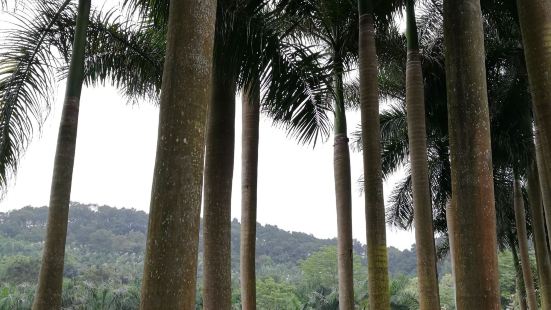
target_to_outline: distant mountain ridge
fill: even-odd
[[[145,250],[145,241],[147,232],[148,216],[145,212],[132,209],[121,209],[105,206],[72,202],[70,206],[67,247],[75,249],[84,249],[95,252],[130,254],[141,257]],[[272,225],[265,225],[257,224],[257,243],[256,252],[258,264],[266,263],[267,259],[272,264],[293,267],[297,266],[299,262],[325,246],[336,246],[336,239],[319,239],[310,234],[298,232],[289,232]],[[41,248],[41,244],[47,221],[47,207],[34,208],[29,206],[8,212],[0,212],[0,236],[6,240],[15,241],[30,245],[37,249]],[[401,251],[390,246],[389,251],[390,274],[396,274],[415,275],[416,270],[414,246],[411,250]],[[238,273],[239,265],[240,224],[235,218],[231,225],[232,241],[232,269],[234,273]],[[353,251],[360,256],[365,265],[365,247],[355,239]],[[0,257],[19,254],[5,248],[0,245]],[[201,271],[201,253],[199,257],[199,276]],[[202,251],[202,240],[200,240],[200,254]]]

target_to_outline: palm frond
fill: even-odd
[[[411,175],[409,173],[393,190],[389,199],[389,206],[386,211],[387,223],[398,228],[406,230],[411,229],[413,222],[413,208],[412,185]]]
[[[229,1],[223,9],[219,10],[220,22],[217,27],[219,41],[217,45],[220,52],[215,52],[215,59],[219,53],[226,74],[237,75],[237,87],[243,89],[254,83],[259,83],[263,90],[263,111],[273,118],[275,124],[284,128],[302,143],[316,143],[318,138],[325,139],[329,134],[330,124],[326,113],[331,110],[326,99],[329,92],[328,72],[323,63],[323,55],[314,51],[312,47],[300,42],[293,41],[289,35],[295,30],[286,17],[282,17],[279,11],[270,6],[268,2],[263,0],[258,0],[245,3]]]
[[[324,75],[312,74],[312,70],[305,70],[305,68],[320,68],[317,54],[306,52],[304,48],[291,43],[282,43],[278,53],[274,53],[274,59],[270,60],[270,64],[262,79],[265,92],[263,97],[264,105],[264,111],[273,118],[275,124],[282,126],[293,136],[303,143],[316,143],[319,138],[326,139],[330,132],[330,121],[327,114],[331,109],[328,98],[331,93],[330,83],[326,80]]]
[[[61,79],[65,76],[68,62],[71,54],[76,16],[76,7],[67,0],[61,3],[54,1],[39,2],[24,12],[13,12],[16,28],[4,31],[7,43],[0,54],[0,185],[4,188],[17,169],[18,160],[25,150],[36,128],[40,128],[49,110],[53,98],[56,73]],[[85,84],[92,85],[109,81],[133,98],[140,97],[154,98],[158,93],[160,88],[164,49],[164,35],[121,21],[115,10],[104,12],[93,10],[90,17],[85,63]]]
[[[404,102],[398,104],[392,105],[387,109],[380,113],[381,154],[382,158],[382,163],[383,177],[386,178],[402,167],[408,161],[409,151],[406,112]],[[359,125],[357,129],[352,135],[352,146],[354,150],[362,151],[362,144],[361,129]]]
[[[429,172],[429,180],[431,195],[433,214],[433,231],[443,234],[447,233],[446,208],[451,197],[451,169],[447,151],[447,147],[438,152],[429,152],[428,164]],[[402,229],[410,229],[413,222],[413,194],[411,185],[411,175],[409,169],[406,169],[406,175],[402,181],[393,189],[389,199],[389,206],[387,210],[387,222],[392,225]]]
[[[359,84],[359,79],[357,78],[352,81],[345,83],[344,84],[344,96],[345,108],[348,110],[355,110],[355,111],[359,110],[360,97]]]
[[[123,0],[123,6],[129,9],[131,13],[139,15],[140,19],[150,20],[153,24],[153,26],[163,30],[168,25],[169,9],[170,0]]]
[[[51,105],[53,76],[51,68],[55,66],[57,62],[55,57],[47,46],[49,33],[54,24],[67,8],[71,1],[67,0],[61,3],[52,1],[38,2],[31,12],[14,12],[13,17],[17,20],[15,28],[2,32],[6,42],[0,54],[0,186],[5,188],[11,176],[16,172],[19,158],[26,148],[35,128],[41,125]]]
[[[134,100],[141,99],[147,99],[157,102],[160,93],[166,41],[165,33],[161,31],[147,23],[132,24],[126,21],[121,21],[121,17],[115,9],[105,12],[94,10],[91,14],[88,30],[85,63],[85,84],[93,86],[100,84],[110,83],[119,89],[129,98]],[[52,39],[53,44],[60,50],[67,64],[70,56],[70,47],[74,34],[74,22],[76,15],[67,15],[56,24],[55,35]],[[66,72],[66,68],[62,68],[62,76]]]
[[[444,235],[437,239],[437,241],[435,245],[436,255],[439,261],[440,260],[444,258],[448,255],[448,254],[450,250],[449,236],[446,232]]]

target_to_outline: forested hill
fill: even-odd
[[[145,212],[132,209],[119,209],[107,206],[89,205],[77,203],[72,203],[70,209],[68,235],[67,239],[68,255],[74,250],[78,249],[93,252],[99,255],[103,253],[133,255],[139,257],[143,255],[147,230],[148,216]],[[259,262],[281,265],[294,266],[300,261],[308,257],[313,253],[327,246],[336,245],[336,239],[319,239],[311,235],[299,232],[289,232],[272,225],[263,225],[257,224],[257,255]],[[47,208],[24,207],[24,208],[0,214],[0,257],[30,254],[40,249],[47,220]],[[411,275],[415,274],[415,252],[410,250],[400,251],[393,247],[389,248],[390,270],[391,274],[400,274]],[[232,223],[232,264],[235,273],[238,269],[240,223],[234,219]],[[365,265],[365,250],[360,242],[354,241],[354,252],[360,257]]]
[[[64,273],[63,305],[67,309],[138,309],[148,217],[145,212],[128,209],[117,209],[112,207],[71,203]],[[338,291],[336,239],[319,239],[304,233],[283,231],[276,226],[257,224],[257,301],[259,309],[321,309],[315,305],[318,300],[334,300]],[[47,208],[24,208],[0,214],[0,309],[30,309],[40,266],[43,237],[47,219]],[[391,292],[393,300],[405,302],[398,309],[419,309],[415,296],[417,289],[415,249],[401,251],[390,246],[388,253],[391,278]],[[355,241],[354,246],[354,284],[359,304],[365,302],[367,268],[363,245]],[[510,304],[514,298],[515,284],[515,271],[510,253],[500,255],[501,291],[504,304]],[[237,307],[239,303],[239,240],[240,224],[234,219],[232,226],[232,303]],[[441,305],[447,309],[453,309],[453,292],[449,259],[439,263]],[[199,253],[198,277],[202,277],[202,254]],[[197,305],[201,304],[201,289],[197,290]],[[108,302],[111,306],[100,306]],[[200,289],[202,281],[197,281]]]

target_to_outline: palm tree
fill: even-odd
[[[353,287],[352,252],[351,182],[350,161],[345,110],[343,79],[346,67],[350,65],[357,50],[357,40],[358,20],[352,2],[344,0],[302,1],[287,0],[282,2],[282,6],[287,14],[294,14],[297,34],[300,40],[316,42],[321,45],[321,49],[325,51],[330,59],[330,70],[332,77],[333,86],[330,94],[334,100],[334,171],[337,218],[338,243],[339,303],[340,309],[353,309],[354,305]]]
[[[257,198],[258,160],[259,130],[260,104],[260,89],[258,84],[254,84],[247,88],[242,98],[242,153],[241,192],[242,196],[241,217],[240,267],[241,285],[241,301],[243,309],[256,309],[255,253]]]
[[[213,84],[211,101],[209,107],[207,120],[204,191],[203,212],[204,267],[203,278],[203,304],[205,309],[231,309],[231,201],[234,155],[235,125],[235,97],[237,77],[236,56],[231,54],[232,48],[231,42],[235,37],[232,33],[236,19],[232,18],[234,13],[235,1],[227,0],[219,0],[217,10],[217,17],[214,46]]]
[[[515,276],[516,296],[518,297],[519,305],[520,310],[527,310],[526,290],[525,287],[523,277],[522,267],[518,256],[517,249],[516,250],[517,245],[515,241],[514,233],[510,233],[510,247],[513,259],[513,262],[515,270],[516,278]]]
[[[542,195],[544,198],[544,206],[547,218],[551,215],[551,198],[547,199],[545,198],[551,196],[551,124],[551,106],[549,103],[551,100],[551,82],[548,77],[551,64],[551,47],[548,42],[548,26],[551,21],[551,3],[544,0],[517,0],[518,15],[521,29],[527,69],[533,101],[535,120],[540,136],[537,147],[541,149],[541,160],[538,164],[542,189]]]
[[[514,209],[516,224],[518,241],[520,253],[522,271],[526,292],[527,302],[529,309],[538,309],[537,304],[535,288],[528,254],[528,237],[526,227],[526,222],[524,205],[524,201],[520,181],[518,176],[515,176],[514,185]]]
[[[498,18],[487,19],[487,32],[486,43],[488,47],[486,62],[488,70],[489,92],[492,119],[492,151],[494,167],[502,167],[494,175],[499,243],[511,245],[509,233],[515,226],[511,192],[514,180],[511,176],[511,166],[520,171],[528,170],[527,175],[529,192],[539,187],[533,179],[533,164],[533,142],[531,129],[530,98],[527,92],[527,80],[525,74],[522,50],[519,50],[519,38],[511,28],[514,23],[508,16],[501,14]],[[451,174],[448,157],[447,128],[447,112],[443,103],[445,97],[438,82],[445,79],[438,64],[443,58],[440,48],[432,44],[440,39],[432,39],[427,41],[423,38],[423,67],[426,72],[425,90],[428,95],[427,102],[427,123],[429,162],[429,173],[432,186],[432,195],[434,210],[434,226],[441,235],[452,234],[450,226],[446,227],[445,212],[446,205],[451,194],[450,183]],[[404,163],[409,152],[407,147],[406,114],[403,105],[381,113],[381,120],[383,148],[383,170],[386,174],[391,173]],[[549,257],[541,204],[534,203],[542,200],[531,193],[532,225],[538,265],[538,271],[543,299],[548,296],[549,270]],[[409,174],[393,191],[388,216],[390,222],[399,227],[409,228],[413,220],[411,177]],[[383,64],[383,94],[403,100],[405,88],[399,74],[392,75],[392,60]],[[422,33],[433,35],[439,24],[425,32],[425,22],[435,19],[422,15]],[[387,61],[388,55],[384,54],[380,57]],[[398,72],[404,69],[400,63]],[[539,212],[534,210],[539,204]]]
[[[247,3],[221,2],[218,8],[214,53],[214,77],[212,102],[209,109],[205,169],[205,213],[204,291],[203,298],[205,307],[228,308],[231,300],[229,218],[233,163],[234,117],[234,95],[237,88],[258,81],[266,87],[265,104],[269,107],[268,112],[276,121],[285,123],[294,128],[298,127],[302,138],[308,140],[326,131],[325,117],[321,114],[324,110],[315,100],[320,87],[318,72],[311,71],[316,55],[311,55],[296,44],[290,45],[280,41],[281,37],[275,29],[278,21],[273,21],[270,14],[261,14],[265,3],[261,1],[252,1]],[[134,5],[138,8],[151,6],[150,16],[162,26],[166,21],[166,7],[163,1],[153,3],[137,1]],[[245,170],[256,169],[252,162],[246,164]],[[254,247],[250,247],[247,255],[254,258]],[[250,270],[245,270],[244,274],[251,274]],[[257,228],[253,226],[249,231]]]
[[[496,65],[494,54],[490,55],[488,79],[493,84],[489,89],[489,97],[498,102],[492,102],[492,145],[494,157],[494,166],[509,169],[513,185],[513,217],[515,221],[514,225],[516,231],[516,241],[509,245],[513,251],[518,243],[520,260],[519,279],[520,285],[526,293],[523,299],[529,309],[537,309],[536,293],[529,258],[527,224],[525,213],[523,192],[520,182],[521,174],[529,175],[535,159],[533,141],[530,97],[527,91],[527,78],[522,49],[518,51],[518,45],[513,44],[512,53],[508,57],[509,63],[505,65]],[[513,21],[505,16],[487,21],[487,23],[492,25],[498,35],[503,35],[502,30],[508,28],[501,23],[508,21],[513,25],[517,25]],[[500,44],[504,47],[513,42],[520,42],[518,32],[502,36]],[[489,40],[490,50],[499,50],[503,48],[491,46],[498,40]],[[539,215],[535,213],[531,216],[542,224],[543,217],[535,218]],[[532,226],[535,235],[539,233],[537,227]],[[515,145],[523,144],[523,149],[518,149]],[[510,238],[515,238],[513,234]],[[517,119],[513,122],[509,121]]]
[[[113,66],[120,63],[116,57],[123,53],[132,58],[130,51],[136,43],[126,24],[117,22],[117,16],[111,11],[106,14],[96,10],[90,13],[90,2],[81,2],[78,9],[68,1],[60,3],[54,2],[38,3],[31,7],[36,14],[29,16],[22,14],[15,15],[21,24],[18,29],[8,32],[5,48],[0,55],[6,75],[0,79],[0,96],[2,103],[1,133],[0,164],[2,185],[6,185],[10,175],[15,174],[18,159],[31,137],[34,121],[40,125],[43,120],[42,110],[49,107],[51,89],[54,84],[51,80],[52,72],[59,68],[68,69],[66,97],[58,139],[52,186],[49,221],[44,253],[44,257],[35,302],[35,308],[56,307],[60,301],[65,242],[75,140],[77,127],[79,99],[82,83],[101,82],[111,78],[115,84],[123,81],[118,79],[102,65],[103,59],[101,55],[91,60],[88,55],[97,49],[106,49],[101,54],[110,55]],[[135,82],[132,78],[128,78],[129,83]],[[62,66],[70,61],[69,67]],[[101,41],[107,44],[96,44]]]
[[[545,217],[546,223],[546,227],[551,227],[551,208],[547,207],[551,205],[551,189],[549,181],[548,183],[547,170],[544,168],[548,166],[545,162],[545,157],[544,146],[542,143],[542,131],[541,126],[539,126],[536,119],[534,131],[534,139],[536,160],[538,169],[541,191],[541,195],[543,203]]]
[[[446,53],[446,79],[448,94],[448,103],[450,146],[452,176],[453,224],[455,228],[453,239],[454,273],[456,280],[456,297],[458,309],[500,309],[496,245],[496,225],[490,134],[490,126],[486,84],[486,75],[484,53],[484,41],[480,3],[476,0],[457,1],[453,0],[444,0],[444,26]]]
[[[319,83],[323,78],[316,66],[317,56],[306,51],[297,45],[280,42],[278,33],[267,31],[264,26],[262,35],[249,36],[242,42],[232,44],[247,43],[237,53],[240,61],[239,65],[246,70],[242,71],[239,85],[244,85],[253,80],[261,80],[266,87],[265,102],[269,108],[268,114],[272,115],[275,121],[284,123],[293,128],[299,128],[300,138],[308,141],[327,131],[323,106],[317,103],[317,95],[324,83]],[[123,89],[124,93],[132,98],[142,97],[157,98],[161,82],[161,67],[164,61],[166,18],[169,9],[160,2],[153,3],[136,1],[127,3],[133,10],[145,16],[145,27],[139,28],[136,32],[126,31],[118,24],[102,24],[103,20],[99,16],[96,24],[92,25],[95,35],[87,49],[90,53],[85,60],[86,72],[85,81],[92,84],[111,78],[115,85]],[[64,17],[62,21],[56,24],[56,29],[50,32],[49,41],[63,51],[66,47],[66,40],[72,36],[65,25],[70,24],[70,18]],[[256,18],[240,26],[262,25]],[[279,89],[294,89],[291,96],[285,97],[288,93]],[[246,8],[256,10],[259,4],[255,3]],[[241,33],[238,28],[234,33]],[[243,9],[246,14],[251,13]]]
[[[368,267],[368,284],[370,309],[387,309],[390,305],[388,270],[388,259],[386,243],[386,236],[385,213],[382,181],[378,91],[378,81],[372,77],[378,76],[377,52],[375,41],[375,17],[385,21],[398,5],[398,1],[381,1],[376,3],[372,0],[359,0],[359,92],[361,116],[361,124],[363,147],[364,181],[366,224]]]
[[[325,110],[319,100],[318,93],[324,91],[323,75],[322,69],[318,69],[317,56],[298,44],[289,44],[281,40],[277,27],[278,21],[273,21],[258,13],[262,2],[251,2],[249,5],[226,13],[241,14],[236,20],[242,20],[231,28],[226,23],[223,29],[216,30],[229,36],[221,39],[223,45],[236,47],[231,62],[220,62],[240,73],[239,82],[236,76],[232,77],[233,84],[242,87],[255,80],[259,80],[266,90],[264,100],[268,113],[276,121],[296,129],[300,139],[307,141],[327,132]],[[112,50],[104,48],[113,44],[101,45],[93,50],[86,70],[92,72],[88,78],[91,83],[104,76],[112,76],[116,85],[122,87],[129,97],[157,97],[161,83],[160,67],[164,61],[164,36],[163,32],[166,27],[166,16],[169,9],[160,2],[153,3],[137,1],[126,4],[133,10],[145,15],[147,21],[146,26],[135,33],[109,34],[117,41],[121,41],[122,48]],[[223,75],[224,67],[215,64],[214,70]],[[223,90],[218,82],[214,87]],[[211,266],[221,268],[217,262]],[[225,258],[217,258],[219,262],[223,262]],[[219,135],[213,135],[217,140]],[[106,38],[99,38],[100,42]]]
[[[537,267],[539,283],[540,283],[539,287],[541,291],[541,297],[542,309],[546,310],[551,308],[551,255],[547,246],[547,237],[545,229],[544,217],[537,168],[534,162],[530,167],[527,173],[527,188],[529,199],[530,210],[532,222],[532,227]]]
[[[241,254],[242,298],[243,302],[254,299],[254,270],[256,218],[256,198],[259,113],[262,111],[276,123],[281,125],[301,142],[315,144],[318,139],[328,136],[329,127],[327,114],[328,110],[325,99],[329,86],[329,77],[324,67],[320,65],[320,54],[310,50],[310,47],[294,42],[289,37],[293,25],[287,24],[285,15],[281,16],[281,11],[276,11],[258,15],[251,19],[247,52],[252,51],[254,55],[245,55],[241,70],[240,87],[244,90],[243,94],[242,189],[242,217]],[[264,96],[260,97],[260,87],[264,89]],[[243,304],[245,310],[255,306],[250,303],[248,308]],[[249,283],[249,289],[242,288]]]
[[[406,99],[408,132],[413,196],[417,262],[417,272],[419,283],[420,309],[440,309],[436,264],[436,258],[432,220],[432,208],[428,175],[427,151],[425,117],[424,85],[415,14],[414,1],[408,0],[406,13],[407,17],[407,38],[408,42],[406,78]]]
[[[546,104],[540,104],[549,98],[549,94],[541,83],[546,83],[542,79],[542,68],[546,68],[545,61],[549,62],[549,57],[542,52],[546,48],[540,35],[542,32],[541,19],[550,18],[550,7],[547,3],[535,1],[516,1],[516,6],[514,1],[484,1],[482,2],[492,15],[510,15],[509,25],[515,25],[509,29],[515,36],[521,29],[522,33],[522,39],[525,52],[522,58],[526,60],[527,71],[525,68],[523,74],[527,74],[530,81],[530,86],[534,100],[533,105],[535,124],[535,132],[536,152],[540,176],[541,195],[544,202],[544,211],[546,216],[547,226],[550,227],[551,205],[551,189],[547,180],[549,168],[546,162],[547,148],[543,132],[546,125],[541,121],[546,117],[540,116],[548,109]]]
[[[371,309],[388,309],[390,305],[388,269],[388,257],[386,247],[386,231],[382,178],[380,149],[379,106],[378,100],[377,81],[372,77],[377,76],[377,60],[375,42],[375,24],[373,4],[371,0],[359,1],[360,27],[359,56],[361,122],[363,149],[366,225],[368,268],[368,280],[369,302]]]
[[[227,309],[231,306],[231,282],[230,215],[233,162],[235,108],[235,94],[237,87],[242,89],[251,85],[266,86],[265,104],[273,108],[269,111],[277,122],[283,114],[284,121],[293,123],[298,117],[306,117],[306,127],[302,127],[298,130],[310,137],[317,135],[318,130],[323,130],[325,118],[318,116],[316,94],[325,84],[311,84],[312,77],[304,78],[305,75],[317,75],[319,71],[316,66],[316,55],[311,53],[302,44],[293,44],[289,49],[301,51],[304,55],[295,55],[287,60],[283,60],[286,56],[284,30],[280,29],[279,20],[274,13],[269,11],[265,1],[255,1],[240,3],[230,1],[219,4],[214,57],[214,84],[213,99],[209,111],[205,168],[204,235],[205,248],[204,255],[204,281],[203,300],[206,308]],[[249,276],[249,281],[254,274],[254,247],[249,246],[247,256],[253,258],[253,262],[244,265],[244,274]],[[256,228],[256,218],[243,218],[249,225],[244,227],[250,232]],[[257,162],[245,162],[244,172],[257,169]],[[247,140],[257,145],[243,145],[253,151],[258,148],[258,140]],[[251,300],[253,291],[243,291],[244,300]],[[298,65],[300,69],[294,68],[286,68],[285,64]],[[245,211],[244,216],[253,215],[253,213]],[[286,97],[289,90],[295,95]],[[258,121],[253,125],[258,131]],[[280,85],[285,78],[285,85]],[[293,73],[300,75],[292,77]]]
[[[84,60],[87,28],[90,14],[91,0],[79,0],[74,41],[72,48],[72,53],[67,80],[65,99],[62,112],[55,156],[50,197],[47,229],[39,278],[36,295],[33,304],[33,309],[53,309],[60,308],[61,304],[64,259],[69,207],[78,123],[79,105],[84,73]],[[62,5],[61,10],[69,3],[67,2]]]
[[[203,161],[206,113],[209,100],[216,11],[216,1],[171,1],[168,21],[166,58],[164,66],[160,106],[158,143],[152,190],[147,242],[140,309],[194,309],[199,226],[203,172]]]
[[[446,94],[442,90],[442,81],[446,80],[441,68],[443,60],[442,49],[439,45],[440,39],[431,36],[438,35],[440,27],[437,16],[437,10],[431,10],[428,15],[422,16],[423,25],[420,33],[430,35],[431,39],[423,42],[424,52],[423,68],[427,73],[425,82],[426,88],[427,117],[429,121],[427,131],[429,138],[429,163],[430,181],[433,187],[432,197],[435,205],[435,224],[441,233],[445,233],[446,221],[444,216],[450,195],[450,169],[448,160],[447,141],[448,134],[447,121],[448,112],[442,103],[446,101]],[[407,146],[406,114],[404,108],[400,106],[384,112],[381,116],[381,122],[383,145],[383,171],[388,174],[393,171],[405,161],[410,150]],[[404,99],[403,86],[403,81],[395,71],[403,72],[404,68],[400,65],[396,66],[386,60],[390,57],[399,58],[391,52],[386,52],[379,55],[383,59],[381,72],[382,90],[383,95],[400,99]],[[392,205],[389,211],[389,217],[400,225],[409,226],[413,218],[412,212],[401,207],[405,205],[411,206],[411,176],[409,176],[396,189],[391,196]],[[502,47],[500,51],[493,49],[488,51],[490,68],[489,75],[494,89],[505,88],[505,94],[522,94],[522,84],[513,88],[503,87],[503,80],[509,79],[509,74],[497,81],[495,76],[499,77],[498,72],[515,72],[497,65],[503,62],[503,57],[510,57]],[[526,153],[527,144],[517,136],[514,144],[506,150],[501,149],[497,154],[515,154]],[[500,35],[489,45],[493,48],[503,43],[503,39]],[[497,181],[496,190],[504,187],[504,192],[510,192],[510,186],[502,186]],[[494,131],[507,133],[512,130],[505,128],[501,129],[496,127]],[[512,98],[505,102],[515,102],[514,106],[518,105],[518,98]],[[494,115],[491,120],[506,119]],[[493,141],[502,141],[503,137],[497,136]],[[511,112],[518,120],[518,112]],[[515,81],[519,79],[511,77],[509,81]],[[502,110],[502,106],[496,106],[496,110]],[[513,49],[512,56],[519,54]],[[434,24],[427,30],[427,24]],[[510,44],[517,49],[518,44]],[[494,102],[502,102],[497,97]],[[508,197],[502,201],[509,201]]]
[[[105,80],[107,76],[113,77],[113,82],[120,86],[130,95],[146,96],[156,92],[160,84],[160,76],[157,70],[164,61],[164,35],[157,35],[163,30],[154,29],[135,36],[131,33],[119,32],[120,24],[112,25],[99,25],[100,29],[93,29],[102,34],[94,38],[90,44],[90,49],[87,47],[91,54],[86,60],[86,78],[90,84],[98,81]],[[157,268],[156,272],[166,267],[164,277],[160,277],[155,276],[152,282],[158,280],[168,288],[173,289],[177,289],[178,294],[194,295],[194,293],[186,292],[165,280],[175,274],[169,269],[172,267],[183,273],[195,274],[195,267],[190,267],[183,271],[178,264],[179,258],[169,255],[169,257],[155,256],[155,261],[158,257],[158,264],[146,264],[146,269],[153,269]],[[49,35],[48,40],[61,49],[62,55],[65,51],[66,45],[64,41],[73,35],[71,33],[67,34],[67,26],[68,20],[64,19],[65,25],[62,23],[55,23],[55,26],[59,28],[52,32],[48,27],[44,32]],[[168,223],[163,217],[173,219],[175,214],[173,210],[182,210],[177,206],[169,206],[172,210],[164,210],[156,211],[155,205],[161,204],[161,207],[168,208],[162,201],[157,200],[152,203],[152,207],[153,211],[151,220],[153,224],[161,217],[160,223]],[[148,296],[158,293],[163,294],[171,294],[168,289],[163,289],[162,286],[160,291],[155,291],[156,288],[149,288],[147,278],[144,282],[144,302],[147,303]],[[182,246],[182,235],[179,236],[169,231],[168,233],[172,238],[167,239],[161,236],[156,240],[153,240],[153,245],[158,245],[156,241],[161,239],[167,243],[174,242],[179,246]],[[196,257],[190,253],[185,253],[178,251],[179,256],[190,258],[189,265],[196,265]],[[187,219],[189,224],[194,225],[193,218],[188,217],[188,212],[180,212],[180,217]],[[165,232],[164,228],[157,225],[150,225],[150,236],[159,229]],[[145,49],[141,49],[141,43],[150,43]],[[167,262],[175,258],[174,265],[168,266]],[[184,232],[184,236],[193,239],[193,234],[188,234]],[[192,164],[198,162],[188,156]],[[181,201],[184,206],[191,201]],[[179,250],[171,245],[166,248]],[[31,82],[27,83],[36,87],[36,83]],[[184,136],[183,141],[187,142],[189,138]],[[187,287],[194,290],[194,284]],[[159,163],[156,168],[163,170]],[[206,56],[209,54],[208,50],[204,50]],[[191,240],[189,245],[197,244]],[[206,76],[203,82],[210,80]],[[176,137],[176,139],[182,141],[182,137]],[[102,45],[97,42],[108,42]],[[176,124],[183,127],[186,124]],[[188,183],[189,179],[181,181]],[[187,124],[191,127],[195,124]],[[179,177],[184,174],[176,174]],[[156,248],[164,252],[164,249]],[[179,220],[176,222],[180,223],[183,221]],[[159,192],[163,192],[162,187]],[[151,239],[156,239],[153,235]],[[159,53],[160,48],[163,52]],[[166,148],[163,154],[166,154]],[[178,225],[178,231],[181,226]],[[59,37],[55,36],[60,33]],[[193,192],[194,196],[197,191]],[[184,281],[179,278],[180,282]],[[161,158],[160,154],[157,158]],[[147,304],[143,307],[148,307]]]

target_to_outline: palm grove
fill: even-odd
[[[56,73],[62,72],[67,82],[55,158],[46,235],[33,309],[60,309],[66,239],[81,86],[110,82],[131,99],[152,98],[159,103],[159,127],[140,300],[141,309],[195,309],[200,212],[203,205],[203,309],[228,309],[232,308],[231,237],[231,202],[235,131],[236,92],[242,93],[242,177],[240,277],[242,309],[256,309],[255,249],[258,166],[259,118],[261,112],[288,131],[298,142],[312,144],[333,134],[338,271],[338,308],[355,309],[351,198],[352,186],[346,109],[359,109],[362,117],[359,131],[353,135],[353,144],[363,153],[363,186],[367,240],[367,292],[369,309],[391,309],[385,222],[405,228],[415,226],[419,309],[440,309],[436,259],[443,251],[451,253],[456,309],[501,309],[497,251],[508,247],[517,254],[528,309],[551,309],[551,259],[547,233],[551,226],[551,50],[550,44],[551,4],[548,0],[356,0],[202,0],[170,1],[154,0],[125,0],[121,10],[103,11],[92,6],[92,0],[49,0],[23,4],[0,0],[3,9],[12,11],[19,26],[5,32],[0,57],[0,180],[5,188],[15,174],[18,160],[48,109]],[[391,193],[390,205],[385,209],[382,187],[383,178],[406,165],[406,177]],[[528,247],[533,245],[537,263],[537,286],[529,262]],[[406,22],[405,35],[398,31],[396,21],[403,16]],[[442,236],[447,240],[436,247],[434,234]],[[393,102],[390,108],[380,109],[384,99]]]

